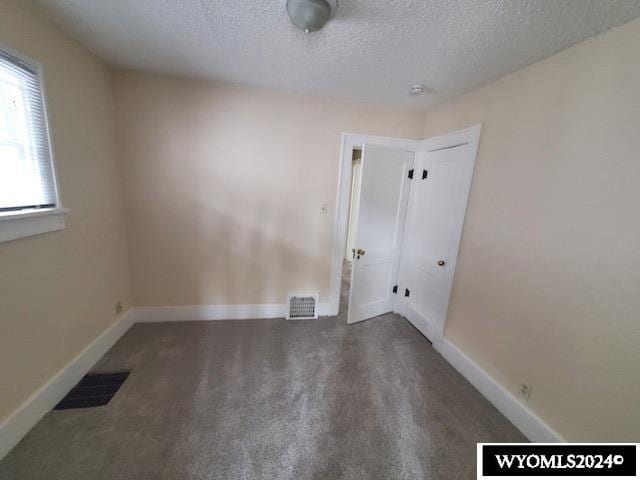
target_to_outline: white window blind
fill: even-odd
[[[38,69],[18,58],[0,50],[0,212],[6,212],[57,207],[57,198],[44,102]]]

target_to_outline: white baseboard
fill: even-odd
[[[444,338],[441,345],[440,352],[447,361],[455,368],[478,390],[512,423],[531,441],[552,443],[565,441],[561,436],[536,415],[526,406],[495,380],[484,370],[453,344]]]
[[[60,401],[133,324],[132,309],[128,309],[117,321],[101,334],[60,371],[23,403],[8,417],[0,425],[0,459],[4,457],[40,419]]]
[[[153,322],[196,321],[231,320],[258,319],[283,318],[286,316],[287,304],[247,304],[243,305],[202,305],[180,306],[148,307],[133,307],[133,318],[136,323]],[[320,316],[327,316],[330,309],[328,303],[319,303],[318,312]]]

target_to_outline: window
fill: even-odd
[[[0,241],[13,239],[44,232],[64,228],[56,186],[40,69],[39,65],[0,48]]]

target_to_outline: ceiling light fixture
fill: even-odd
[[[287,12],[293,25],[307,33],[319,30],[334,16],[337,9],[337,0],[287,0],[286,5]]]

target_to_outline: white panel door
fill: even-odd
[[[394,302],[393,287],[397,278],[405,221],[410,182],[408,175],[414,160],[414,152],[391,148],[364,144],[363,148],[360,187],[359,209],[356,224],[355,242],[356,254],[353,262],[348,316],[347,323],[353,323],[392,311]]]
[[[396,310],[404,315],[428,338],[433,341],[442,338],[452,284],[477,149],[477,142],[471,141],[458,145],[447,146],[420,154],[416,174],[416,180],[412,186],[403,256],[399,280],[400,288],[409,290],[409,297],[399,296],[398,301],[401,305]]]

